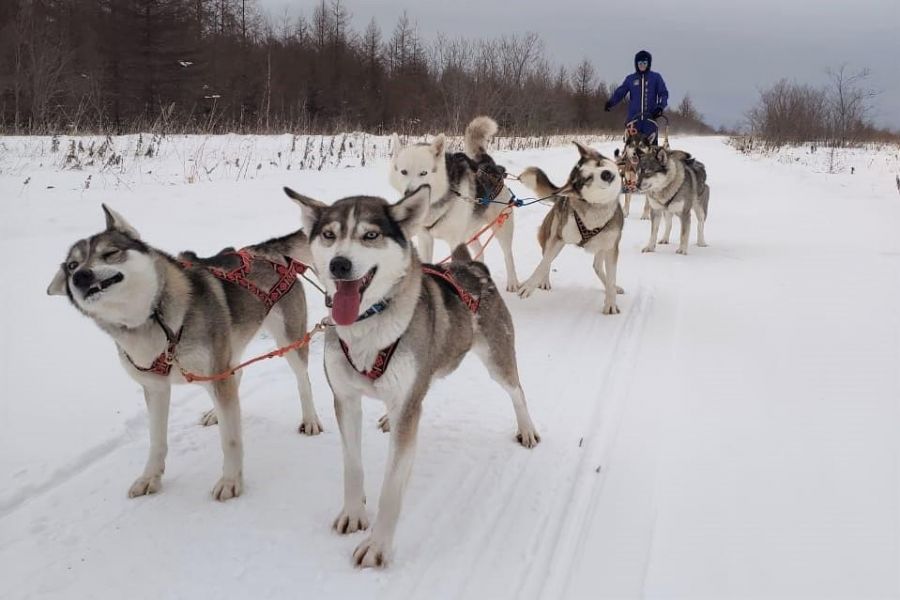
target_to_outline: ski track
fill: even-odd
[[[584,450],[574,469],[571,488],[558,503],[564,514],[561,521],[548,524],[549,530],[558,532],[546,542],[546,554],[542,559],[547,565],[544,571],[530,570],[535,592],[532,597],[547,597],[554,588],[565,590],[565,584],[573,564],[572,557],[580,552],[584,544],[584,523],[590,516],[596,504],[596,496],[601,494],[610,468],[624,403],[628,397],[628,381],[637,362],[642,330],[652,306],[652,295],[641,289],[635,301],[631,303],[625,323],[621,326],[611,350],[611,359],[606,366],[603,378],[603,391],[597,401],[597,408],[584,430]],[[565,592],[558,597],[565,598]]]
[[[714,138],[690,138],[684,142],[708,166],[712,191],[708,249],[691,245],[688,257],[675,256],[679,225],[673,225],[673,244],[659,246],[655,254],[641,255],[650,224],[639,220],[643,197],[635,196],[622,240],[618,283],[626,288],[617,317],[601,315],[602,291],[585,252],[568,246],[553,265],[553,289],[524,301],[504,292],[516,326],[518,361],[526,397],[543,443],[527,450],[514,442],[515,420],[509,399],[476,358],[467,357],[457,372],[433,384],[425,403],[416,459],[394,545],[394,562],[387,571],[358,571],[350,566],[350,553],[366,533],[338,536],[329,527],[341,504],[341,451],[318,342],[310,348],[310,377],[324,434],[310,438],[295,433],[300,412],[294,377],[284,361],[267,361],[247,372],[241,386],[246,461],[244,497],[223,505],[210,501],[208,493],[222,464],[217,430],[199,427],[198,418],[211,405],[205,390],[184,385],[174,389],[169,428],[169,453],[161,497],[126,500],[125,491],[145,460],[148,442],[143,402],[128,405],[120,417],[77,434],[79,413],[66,412],[74,433],[47,417],[44,426],[58,432],[72,459],[23,461],[0,496],[0,598],[106,598],[295,597],[298,592],[321,598],[599,598],[729,596],[728,579],[694,579],[668,567],[672,556],[703,574],[705,569],[678,554],[678,523],[670,503],[681,498],[672,464],[692,454],[679,446],[697,401],[683,372],[702,372],[680,354],[695,331],[697,284],[706,272],[742,270],[773,253],[791,253],[799,260],[812,260],[808,241],[830,223],[815,212],[788,236],[782,223],[771,248],[748,246],[742,227],[756,225],[759,208],[731,201],[752,178],[771,176],[780,198],[829,193],[829,180],[804,175],[794,182],[798,167],[739,155]],[[296,188],[327,200],[368,189],[390,197],[382,166],[304,174]],[[381,404],[363,400],[363,457],[370,523],[375,518],[388,438],[374,427]],[[104,349],[110,342],[82,322],[72,326],[71,336],[86,344],[85,357],[64,365],[60,380],[105,361],[103,374],[116,372],[110,395],[132,386]],[[201,239],[211,251],[246,228],[275,232],[287,211],[259,217],[244,204],[223,204],[222,230]],[[540,259],[534,233],[546,212],[539,207],[516,212],[516,262],[520,280],[525,281]],[[544,165],[554,181],[563,180],[577,154],[570,147],[497,155],[512,173],[532,164]],[[65,205],[49,230],[25,239],[26,229],[7,219],[2,228],[14,237],[58,247],[85,233],[73,208]],[[233,184],[171,187],[173,197],[205,214]],[[179,237],[150,218],[151,210],[136,203],[127,214],[152,243]],[[500,250],[492,244],[485,257],[500,287],[506,283]],[[245,190],[272,195],[283,182],[276,176],[269,182],[244,182]],[[760,285],[786,288],[792,272],[765,272]],[[318,293],[307,285],[311,323],[325,314]],[[263,335],[248,347],[247,357],[271,349],[273,340]],[[897,248],[871,244],[884,263],[896,264]],[[882,577],[866,588],[900,592],[900,582]],[[28,224],[41,223],[40,211],[18,202]],[[60,324],[80,318],[57,298]],[[765,579],[745,595],[770,589],[797,590],[788,575],[781,588],[768,588]],[[899,511],[893,512],[894,552],[900,558]],[[160,183],[141,182],[132,193],[143,199]],[[873,179],[866,193],[896,193]],[[900,322],[895,313],[888,320],[900,341]],[[103,403],[84,408],[96,420]],[[65,356],[66,337],[51,350]],[[880,209],[895,217],[894,206],[882,202]],[[783,211],[790,219],[801,213],[802,207]],[[741,296],[734,312],[751,304]],[[134,557],[127,544],[149,554]],[[521,186],[513,188],[519,197],[530,196]],[[23,330],[7,322],[13,337]],[[45,285],[44,268],[34,286]]]

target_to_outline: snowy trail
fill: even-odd
[[[554,265],[553,289],[524,301],[506,293],[516,327],[519,364],[526,396],[543,443],[530,452],[514,443],[515,420],[508,398],[473,357],[433,387],[426,402],[417,457],[395,542],[395,563],[387,571],[357,571],[348,558],[362,534],[340,537],[329,530],[342,498],[340,442],[317,343],[311,349],[311,380],[325,433],[312,439],[295,434],[300,408],[291,372],[278,360],[255,365],[242,380],[246,491],[239,500],[219,505],[208,496],[222,464],[217,431],[197,424],[209,401],[201,389],[181,386],[173,394],[166,475],[159,496],[129,500],[124,492],[142,468],[148,441],[141,391],[120,371],[110,341],[63,301],[42,294],[68,243],[101,227],[100,201],[120,209],[152,244],[174,251],[191,246],[202,253],[283,233],[300,224],[296,209],[280,195],[281,184],[328,201],[361,191],[393,197],[381,165],[196,185],[164,185],[152,179],[118,191],[102,179],[78,192],[79,174],[36,170],[29,188],[3,172],[0,252],[13,257],[7,274],[25,293],[2,295],[5,393],[0,401],[0,598],[196,598],[379,597],[383,598],[890,597],[900,595],[900,446],[898,439],[900,384],[900,208],[890,170],[857,168],[857,175],[825,175],[808,166],[738,155],[719,138],[685,138],[674,142],[705,162],[711,179],[709,246],[677,257],[671,245],[641,256],[649,228],[634,201],[622,244],[619,272],[621,316],[601,316],[602,293],[587,253],[567,247]],[[382,407],[365,400],[363,448],[367,497],[378,497],[388,441],[374,426]],[[577,155],[573,147],[498,154],[512,172],[536,163],[561,182]],[[539,206],[516,212],[516,260],[522,280],[540,260],[534,233],[546,210]],[[492,245],[486,260],[503,283],[501,252]],[[318,294],[307,287],[314,320],[324,314]],[[248,353],[271,349],[271,339],[254,341]]]

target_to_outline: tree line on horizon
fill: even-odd
[[[405,12],[387,36],[373,20],[362,32],[352,29],[350,13],[341,0],[322,0],[308,16],[274,19],[261,13],[253,0],[6,0],[0,7],[0,127],[5,134],[154,132],[326,133],[354,130],[384,133],[460,132],[474,115],[489,114],[497,120],[505,134],[526,135],[591,131],[622,131],[625,103],[608,113],[602,109],[615,86],[607,84],[587,58],[571,69],[552,63],[537,33],[505,35],[485,41],[442,35],[424,41]],[[712,133],[688,94],[669,113],[674,131]]]

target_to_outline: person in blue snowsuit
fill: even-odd
[[[635,124],[638,131],[646,135],[657,134],[657,128],[655,123],[649,119],[655,119],[662,115],[668,100],[668,91],[661,75],[651,69],[652,55],[644,49],[635,54],[635,72],[628,75],[604,106],[604,111],[609,111],[628,95],[629,101],[626,123],[637,120]],[[653,136],[655,144],[658,136]]]

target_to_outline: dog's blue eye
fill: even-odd
[[[327,240],[334,240],[336,236],[334,232],[329,230],[326,230],[322,232],[322,237]]]
[[[408,174],[408,171],[404,169],[402,171],[401,169],[401,174],[405,176],[406,175]]]
[[[69,271],[74,271],[79,265],[79,263],[75,261],[69,261],[66,266]]]
[[[363,235],[363,239],[369,241],[375,240],[379,237],[379,233],[374,231],[368,231]]]

